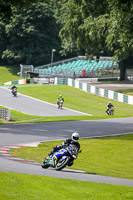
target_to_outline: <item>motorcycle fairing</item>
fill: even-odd
[[[49,165],[53,165],[53,158],[52,157],[47,159],[47,164]]]
[[[56,152],[55,153],[53,157],[53,166],[56,166],[57,162],[58,159],[63,155],[66,153],[67,153],[67,149],[61,149]],[[62,157],[63,159],[64,156]],[[65,157],[66,157],[67,156],[65,156]]]

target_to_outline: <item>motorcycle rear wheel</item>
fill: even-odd
[[[65,167],[71,160],[72,159],[67,157],[64,161],[60,162],[60,159],[58,162],[55,168],[57,169],[55,170],[59,170],[57,171],[64,169],[62,168],[66,168]]]

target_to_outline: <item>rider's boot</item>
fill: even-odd
[[[68,165],[68,166],[72,166],[73,165],[73,161],[71,161]]]

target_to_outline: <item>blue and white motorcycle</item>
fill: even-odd
[[[55,168],[57,170],[61,170],[67,166],[71,166],[73,164],[74,158],[75,160],[78,156],[78,153],[82,153],[81,152],[80,150],[79,152],[77,146],[70,144],[70,145],[61,149],[57,151],[52,155],[49,156],[45,158],[42,164],[41,163],[42,168],[43,168],[47,169],[45,168],[51,167]]]

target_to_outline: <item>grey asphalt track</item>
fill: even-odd
[[[76,131],[79,132],[81,138],[96,137],[105,136],[109,136],[114,134],[118,134],[133,133],[133,118],[125,118],[121,119],[106,119],[100,120],[78,121],[71,121],[53,122],[41,123],[17,124],[1,125],[0,128],[0,146],[13,145],[15,145],[23,143],[29,143],[39,141],[39,142],[51,140],[55,140],[62,139],[70,137],[72,133]]]
[[[0,87],[0,105],[4,106],[5,107],[19,111],[27,114],[39,116],[68,116],[85,115],[89,115],[87,114],[69,109],[65,108],[61,109],[58,109],[56,104],[50,104],[50,103],[39,100],[36,99],[28,96],[24,95],[18,93],[18,95],[17,97],[13,97],[11,90],[8,89],[3,87]]]
[[[23,163],[16,161],[9,160],[4,158],[0,158],[0,171],[11,172],[27,174],[34,175],[46,176],[60,178],[71,179],[85,181],[93,182],[110,184],[117,185],[132,186],[133,188],[133,180],[127,179],[118,178],[112,177],[100,176],[98,175],[86,174],[79,171],[69,170],[65,169],[61,171],[54,171],[56,170],[51,168],[47,169],[42,169],[39,165],[35,165],[31,164]]]

